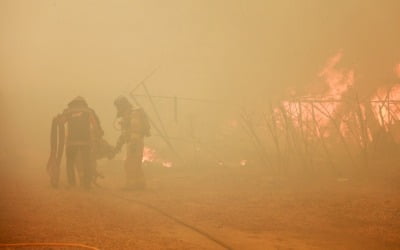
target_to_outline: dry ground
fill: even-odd
[[[179,219],[204,231],[235,249],[400,249],[400,182],[396,175],[349,177],[339,180],[328,175],[273,177],[265,169],[250,166],[240,167],[205,166],[201,168],[186,167],[169,169],[153,166],[146,167],[149,189],[141,192],[126,192],[119,189],[123,184],[123,172],[119,162],[104,162],[99,168],[107,177],[99,182],[103,187],[87,191],[79,189],[68,189],[64,186],[57,190],[50,188],[42,164],[25,164],[2,163],[0,170],[0,243],[35,242],[73,242],[87,244],[103,249],[224,249],[219,245],[196,232],[141,204],[119,198],[133,199],[151,205]]]

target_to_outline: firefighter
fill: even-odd
[[[117,110],[117,116],[121,129],[121,134],[118,139],[115,151],[115,153],[120,152],[122,146],[126,144],[126,158],[124,164],[126,175],[126,183],[125,190],[140,190],[146,187],[145,179],[142,167],[142,161],[144,146],[144,137],[150,136],[150,126],[145,112],[140,108],[134,108],[126,97],[121,96],[116,99],[114,103]]]
[[[89,189],[96,175],[96,163],[94,151],[97,145],[102,141],[102,137],[104,133],[101,127],[99,119],[94,110],[90,108],[84,98],[79,96],[69,102],[67,108],[59,115],[53,119],[51,142],[51,153],[47,168],[51,178],[52,186],[58,187],[59,169],[64,147],[65,125],[67,125],[67,136],[65,144],[66,160],[66,166],[67,178],[69,186],[76,186],[75,170],[77,167],[80,178],[80,183],[83,188]],[[57,130],[59,133],[57,138]]]

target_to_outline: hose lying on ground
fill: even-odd
[[[135,203],[152,210],[155,211],[164,216],[179,224],[196,232],[213,242],[228,250],[234,250],[228,244],[216,238],[208,233],[177,218],[154,206],[141,201],[135,199],[131,199],[115,194],[109,193],[110,196],[127,201]],[[84,249],[95,250],[101,250],[95,247],[77,243],[0,243],[0,248],[7,248],[11,247],[15,248],[34,247],[76,247]]]
[[[225,249],[230,250],[234,250],[229,245],[216,238],[208,233],[185,222],[173,216],[154,206],[135,199],[131,199],[118,195],[109,193],[109,195],[126,201],[133,202],[157,212],[162,215],[185,227],[186,227],[196,232],[210,240],[219,245]]]
[[[82,244],[76,243],[0,243],[0,248],[9,248],[11,247],[16,248],[35,247],[72,247],[93,250],[99,250],[99,248]]]

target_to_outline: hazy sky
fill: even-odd
[[[160,68],[148,82],[149,89],[153,94],[171,95],[204,98],[237,100],[241,103],[270,96],[282,97],[290,87],[301,91],[317,80],[316,75],[328,58],[341,50],[344,55],[343,67],[354,68],[356,72],[356,83],[360,86],[373,86],[395,82],[392,71],[395,64],[400,62],[400,1],[390,0],[377,1],[357,0],[330,1],[314,0],[293,1],[243,0],[201,0],[197,1],[177,0],[114,1],[92,0],[0,0],[0,49],[1,119],[6,119],[18,137],[24,137],[27,145],[47,145],[51,118],[65,108],[67,102],[77,95],[86,97],[90,105],[97,110],[106,130],[110,130],[114,112],[112,102],[115,97],[126,92],[155,68]]]

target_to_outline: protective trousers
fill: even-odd
[[[90,187],[92,173],[91,168],[91,147],[88,145],[69,145],[66,149],[66,164],[68,183],[69,185],[74,186],[76,185],[75,172],[75,166],[79,163],[80,170],[82,176],[80,180],[83,187],[88,188]]]
[[[128,142],[127,147],[127,155],[124,165],[126,173],[126,189],[144,189],[146,185],[143,171],[142,166],[142,161],[144,146],[143,138],[137,138]]]

